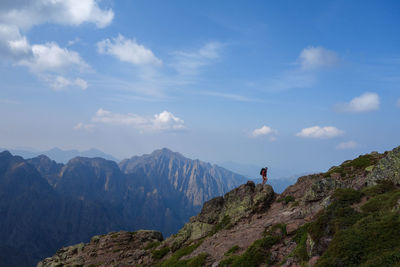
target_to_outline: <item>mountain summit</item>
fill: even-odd
[[[145,179],[160,191],[167,189],[167,193],[172,190],[182,192],[192,206],[200,208],[202,204],[214,196],[223,195],[231,189],[247,181],[243,176],[233,173],[219,166],[197,160],[192,160],[187,158],[176,152],[165,148],[155,151],[151,154],[124,160],[119,165],[121,170],[128,175],[132,174],[147,178]]]
[[[381,154],[374,152],[344,162],[339,166],[334,166],[326,172],[300,177],[294,185],[289,187],[281,195],[274,193],[270,185],[256,185],[250,181],[219,197],[207,201],[198,215],[193,217],[174,235],[164,240],[155,231],[118,232],[92,238],[90,243],[64,248],[52,257],[39,262],[38,267],[61,265],[126,266],[308,266],[398,266],[400,262],[400,175],[400,146],[392,151]]]

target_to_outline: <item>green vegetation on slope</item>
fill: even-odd
[[[264,233],[264,238],[257,240],[250,246],[247,249],[242,255],[232,256],[221,261],[219,265],[221,267],[227,266],[238,267],[256,267],[263,263],[267,264],[271,263],[270,256],[270,248],[275,244],[279,242],[286,234],[286,225],[281,224],[277,224],[272,227]]]
[[[340,177],[347,179],[351,179],[355,177],[359,174],[364,172],[368,172],[372,171],[375,166],[378,162],[384,155],[376,153],[372,153],[370,154],[362,155],[357,158],[353,160],[349,160],[342,163],[340,166],[332,167],[328,172],[324,173],[324,177],[330,177],[334,173],[340,174]]]
[[[311,237],[315,249],[325,237],[332,237],[332,240],[318,261],[315,267],[330,266],[392,266],[399,265],[400,261],[400,190],[389,182],[383,182],[375,186],[366,188],[361,191],[350,189],[337,189],[332,197],[333,201],[318,217],[314,222],[305,225],[298,229],[294,241],[298,244],[293,253],[301,262],[307,261],[311,255],[312,251],[307,250],[307,239]],[[353,208],[355,203],[359,203],[363,196],[367,202],[361,206],[359,211]]]
[[[200,254],[197,256],[191,259],[187,260],[180,260],[182,257],[191,254],[201,243],[201,241],[197,243],[186,247],[183,247],[179,249],[172,254],[170,258],[161,263],[161,267],[182,267],[189,266],[187,267],[198,266],[202,266],[204,263],[207,256],[207,254]]]

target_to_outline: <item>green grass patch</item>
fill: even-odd
[[[317,262],[316,267],[327,266],[400,266],[400,215],[398,211],[393,211],[393,207],[397,204],[400,198],[400,189],[397,189],[391,182],[383,182],[378,185],[363,189],[362,192],[355,193],[350,190],[344,191],[336,191],[334,195],[334,201],[321,215],[317,220],[310,224],[308,231],[315,242],[323,235],[333,236],[333,238],[328,247]],[[351,209],[350,205],[358,201],[362,194],[370,198],[361,208],[362,213],[358,213]],[[296,242],[301,239],[303,233],[299,233]]]
[[[317,263],[316,266],[357,266],[361,265],[368,266],[398,266],[400,262],[400,215],[397,213],[388,212],[384,215],[380,214],[372,214],[362,219],[351,227],[337,232],[328,248]]]
[[[363,194],[371,197],[381,194],[391,191],[395,190],[396,188],[392,181],[388,180],[382,180],[384,181],[379,181],[379,183],[377,185],[364,188],[362,191]]]
[[[322,174],[322,176],[326,178],[331,176],[333,173],[337,173],[343,178],[352,179],[366,171],[368,172],[372,171],[376,164],[384,155],[378,154],[365,154],[367,155],[362,155],[355,159],[343,162],[340,166],[333,167],[329,171]]]
[[[209,255],[206,253],[202,253],[198,255],[197,256],[187,260],[181,260],[177,262],[174,266],[175,267],[200,267],[205,265],[206,259]]]
[[[147,250],[152,249],[157,247],[162,243],[159,241],[154,241],[156,242],[152,242],[146,245],[144,249]]]
[[[308,233],[307,234],[310,224],[311,223],[306,223],[296,231],[296,233],[293,239],[293,241],[295,241],[297,245],[293,252],[293,255],[298,258],[301,262],[310,260],[307,251],[307,246],[306,244]]]
[[[351,166],[352,166],[356,168],[364,169],[374,164],[374,160],[373,162],[374,157],[372,155],[366,154],[368,155],[362,155],[355,159],[343,165],[346,167]]]
[[[223,255],[228,256],[229,256],[237,252],[240,248],[238,245],[236,245],[232,247]]]
[[[152,256],[153,258],[158,260],[163,258],[165,255],[169,253],[170,249],[169,247],[165,247],[161,248],[157,250],[152,251]]]
[[[347,228],[347,227],[351,226],[361,218],[364,216],[349,206],[354,203],[359,202],[362,196],[361,192],[351,189],[337,189],[332,196],[333,200],[334,200],[332,204],[327,207],[324,212],[322,212],[314,222],[309,225],[308,231],[311,237],[317,245],[322,236],[331,236],[335,234],[338,230]]]
[[[111,238],[115,239],[113,238],[118,238],[119,237],[119,233],[115,233],[111,235]]]
[[[289,195],[287,196],[285,196],[285,197],[278,200],[277,202],[282,202],[286,204],[288,204],[290,202],[294,202],[295,200],[295,198],[293,196]]]
[[[200,247],[201,242],[198,242],[198,243],[185,247],[179,249],[173,253],[171,257],[164,261],[161,265],[163,267],[169,267],[182,266],[178,264],[185,264],[181,262],[183,261],[179,261],[183,256],[191,254],[199,245]]]
[[[219,266],[224,266],[241,267],[245,266],[252,267],[256,267],[263,263],[270,264],[271,262],[270,257],[270,253],[269,249],[275,244],[279,242],[282,239],[278,236],[273,236],[269,235],[261,239],[257,240],[249,247],[247,249],[242,255],[238,256],[232,256],[220,262]]]
[[[223,229],[228,228],[231,224],[231,218],[227,215],[225,215],[221,221],[217,224],[216,224],[208,235],[208,236],[212,236],[216,233]]]
[[[398,203],[398,201],[400,198],[400,190],[393,190],[395,191],[390,191],[386,193],[378,195],[368,200],[361,208],[362,211],[366,213],[383,212],[392,210],[394,206]]]
[[[283,224],[279,223],[281,224],[276,224],[272,226],[265,229],[263,235],[264,237],[271,236],[277,236],[281,238],[285,237],[287,235],[286,224]]]

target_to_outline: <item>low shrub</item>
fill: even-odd
[[[169,253],[170,249],[169,247],[163,247],[163,248],[156,250],[152,251],[152,256],[153,258],[158,260],[163,258],[165,255]]]
[[[198,242],[198,243],[185,247],[183,247],[174,252],[171,257],[164,261],[161,265],[162,267],[166,267],[181,266],[178,264],[186,264],[188,263],[183,263],[180,261],[179,261],[181,257],[191,254],[199,245],[200,247],[201,242]]]
[[[239,250],[240,249],[238,245],[236,245],[232,247],[223,255],[228,256],[229,256],[233,254]]]
[[[144,248],[146,250],[152,249],[157,247],[162,243],[159,241],[154,241],[156,242],[152,242],[146,245]]]

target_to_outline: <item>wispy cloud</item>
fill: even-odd
[[[357,147],[359,145],[354,141],[350,141],[346,142],[343,142],[337,145],[336,148],[336,149],[340,150],[353,149]]]
[[[360,96],[353,98],[350,102],[344,103],[339,103],[334,106],[335,110],[339,112],[352,112],[357,113],[374,111],[379,110],[380,104],[380,99],[378,94],[376,93],[366,92]]]
[[[67,46],[72,46],[82,41],[81,40],[81,39],[77,37],[75,39],[71,40],[68,41]]]
[[[237,94],[226,93],[207,91],[202,91],[201,94],[218,97],[230,100],[241,102],[256,102],[260,100],[256,99]]]
[[[138,66],[132,74],[126,79],[120,78],[102,77],[102,81],[94,82],[100,86],[107,84],[111,84],[115,91],[119,91],[130,92],[136,95],[135,97],[140,97],[151,98],[150,101],[161,99],[169,99],[174,98],[173,92],[179,92],[184,90],[189,86],[198,82],[199,77],[202,75],[201,71],[210,65],[216,63],[220,56],[223,45],[215,41],[211,41],[194,50],[174,51],[170,53],[171,56],[163,60],[159,59],[162,65],[156,65],[157,59],[151,60],[152,57],[143,61],[135,61],[138,63],[143,62],[143,64]],[[224,98],[236,101],[250,101],[252,100],[243,96],[230,93],[220,92],[213,92],[198,90],[192,93],[210,95]],[[110,45],[117,43],[111,40],[111,43],[102,45],[101,43],[100,48],[111,53],[111,50],[105,50],[112,47]],[[153,64],[144,64],[144,62],[153,62]]]
[[[321,139],[325,139],[332,138],[343,135],[344,131],[332,126],[328,126],[322,127],[318,126],[315,126],[311,127],[302,129],[299,133],[296,134],[296,136],[306,138]]]
[[[315,86],[318,80],[318,70],[336,65],[339,60],[335,52],[319,46],[316,47],[310,46],[301,51],[296,63],[290,64],[295,66],[295,67],[282,72],[268,79],[264,85],[265,90],[272,91],[281,91],[299,88],[309,88]]]
[[[311,46],[308,47],[302,50],[299,57],[300,66],[302,70],[311,70],[326,67],[331,67],[337,64],[338,60],[339,61],[337,56],[335,52],[327,49],[320,46],[317,47]]]
[[[126,126],[134,128],[143,131],[155,131],[159,132],[180,131],[184,130],[186,128],[182,119],[177,117],[168,111],[164,111],[158,114],[156,114],[152,117],[148,117],[130,113],[126,114],[115,113],[104,109],[100,108],[95,114],[91,120],[91,122],[86,124],[84,123],[79,123],[73,128],[77,130],[86,129],[92,129],[98,124],[118,126]]]
[[[88,83],[84,80],[80,78],[73,79],[69,79],[62,76],[47,76],[49,77],[45,77],[51,85],[52,88],[56,90],[60,90],[64,89],[68,87],[77,87],[83,90],[87,89],[88,85]]]
[[[201,68],[212,63],[220,57],[220,53],[223,46],[221,43],[214,41],[207,43],[196,51],[176,51],[172,53],[174,57],[173,61],[171,65],[180,75],[194,75],[198,73]]]
[[[146,64],[161,65],[162,61],[155,56],[151,50],[142,45],[137,43],[135,39],[126,39],[123,35],[119,34],[116,38],[108,39],[103,40],[97,43],[97,49],[98,53],[111,55],[122,61],[128,62],[133,64],[140,65]]]
[[[8,104],[15,105],[21,104],[21,102],[9,99],[0,98],[0,103],[4,104]]]
[[[269,91],[283,91],[291,89],[302,88],[309,88],[315,85],[317,80],[316,76],[312,73],[306,73],[302,71],[298,70],[293,70],[291,71],[285,72],[281,74],[274,78],[270,78],[266,83],[265,88]]]
[[[72,129],[77,130],[82,130],[86,131],[91,132],[95,129],[95,125],[93,124],[89,124],[79,123]]]

